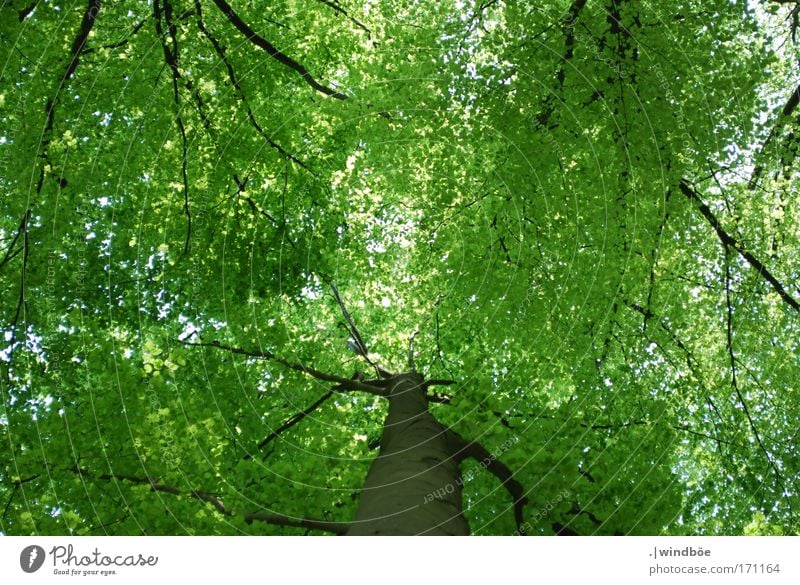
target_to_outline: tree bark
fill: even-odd
[[[396,375],[390,380],[389,409],[380,443],[381,453],[373,462],[365,482],[355,519],[346,535],[469,535],[469,527],[462,511],[462,483],[459,466],[463,441],[436,420],[429,411],[423,377],[414,371]]]

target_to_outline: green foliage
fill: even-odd
[[[417,368],[431,378],[453,379],[451,403],[431,406],[439,419],[501,458],[529,493],[525,516],[533,534],[554,534],[560,525],[580,534],[797,534],[800,313],[743,252],[758,259],[791,300],[800,298],[797,153],[800,118],[792,104],[798,55],[785,19],[789,6],[754,10],[748,2],[680,0],[662,8],[639,1],[517,3],[290,0],[233,4],[242,21],[308,72],[305,76],[247,40],[211,1],[103,3],[86,31],[87,3],[4,3],[0,9],[0,529],[4,534],[296,534],[307,530],[244,521],[249,511],[349,521],[380,435],[386,405],[373,396],[338,393],[259,451],[260,442],[331,388],[277,362],[181,342],[214,341],[347,377],[365,366],[347,351],[343,319],[326,283],[335,282],[376,359],[391,369],[403,369],[413,333]],[[465,510],[475,534],[513,533],[512,503],[493,475],[471,462],[463,467]],[[716,228],[679,186],[689,183],[718,223]],[[338,100],[312,88],[309,77],[348,96]]]

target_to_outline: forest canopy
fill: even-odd
[[[390,451],[387,416],[396,388],[414,388],[418,410],[455,463],[421,457],[453,479],[428,489],[419,511],[453,514],[471,534],[798,534],[800,398],[800,199],[797,161],[800,127],[799,2],[780,0],[554,0],[549,2],[364,0],[126,0],[3,1],[0,14],[0,528],[2,534],[347,534],[370,487],[371,466]]]

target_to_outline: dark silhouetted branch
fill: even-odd
[[[510,469],[477,441],[467,441],[452,429],[447,429],[460,445],[457,456],[461,459],[469,457],[473,458],[483,467],[498,478],[512,498],[514,509],[514,515],[518,535],[525,535],[523,510],[528,501],[523,486],[514,476]]]
[[[299,166],[311,172],[307,165],[292,154],[287,151],[270,137],[263,128],[257,121],[248,101],[225,48],[211,32],[205,24],[202,14],[202,7],[199,0],[195,0],[194,4],[198,19],[198,28],[211,44],[225,66],[229,80],[237,96],[245,107],[249,121],[254,128],[264,139],[268,144],[282,155]]]
[[[749,252],[732,236],[725,231],[716,217],[710,209],[701,199],[697,192],[686,180],[682,179],[679,186],[682,192],[688,199],[696,204],[700,212],[714,229],[723,245],[729,246],[738,252],[772,287],[785,302],[795,310],[800,311],[800,304],[788,293],[777,279],[753,254]]]
[[[343,8],[334,0],[317,0],[320,2],[331,8],[335,11],[341,14],[357,27],[367,33],[368,38],[371,38],[371,32],[369,28],[365,25],[353,17]]]
[[[222,515],[228,517],[234,517],[240,514],[225,506],[220,497],[208,491],[178,488],[177,486],[161,483],[150,477],[142,477],[120,474],[93,474],[87,470],[77,466],[68,470],[80,476],[95,480],[125,482],[137,485],[148,485],[153,492],[165,493],[177,496],[186,496],[211,505]],[[343,534],[350,524],[306,518],[294,518],[280,514],[267,514],[259,512],[241,514],[245,522],[249,524],[256,520],[275,525],[297,527],[331,532],[335,534]]]
[[[210,347],[228,351],[232,353],[260,359],[274,361],[288,368],[305,374],[322,381],[337,383],[335,390],[346,391],[362,391],[381,396],[387,396],[387,389],[356,379],[350,379],[325,373],[300,363],[294,363],[279,357],[268,351],[247,350],[226,345],[217,341],[207,342],[191,342],[179,340],[183,345],[201,347]]]
[[[361,335],[360,332],[342,299],[336,286],[330,281],[326,281],[330,287],[336,300],[342,314],[346,321],[345,327],[350,335],[353,344],[353,348],[356,353],[365,359],[370,366],[375,369],[378,376],[384,378],[388,378],[394,375],[371,360],[368,354],[368,348]]]
[[[297,413],[290,418],[273,431],[257,445],[258,449],[262,449],[275,439],[279,437],[282,433],[288,430],[300,422],[306,417],[313,412],[334,395],[334,390],[330,390],[308,407]],[[251,455],[247,454],[244,459],[250,459]]]
[[[789,117],[794,113],[800,101],[800,84],[792,93],[783,107],[777,123],[770,131],[764,141],[756,158],[757,160],[763,157],[769,146],[787,122]],[[747,186],[752,190],[756,187],[764,172],[764,164],[756,164],[752,172]],[[791,145],[784,145],[785,148]],[[787,137],[790,141],[792,137]]]
[[[280,51],[268,41],[259,35],[246,23],[242,20],[239,16],[225,0],[213,0],[216,5],[226,16],[233,25],[252,43],[264,50],[269,55],[281,63],[299,73],[308,84],[318,91],[324,94],[343,101],[349,97],[339,92],[316,81],[304,66]]]

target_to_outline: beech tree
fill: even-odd
[[[0,531],[5,534],[797,534],[800,408],[800,202],[797,165],[800,125],[797,31],[800,3],[771,0],[677,0],[664,6],[639,0],[560,0],[551,2],[352,0],[128,0],[2,2],[0,58]]]

